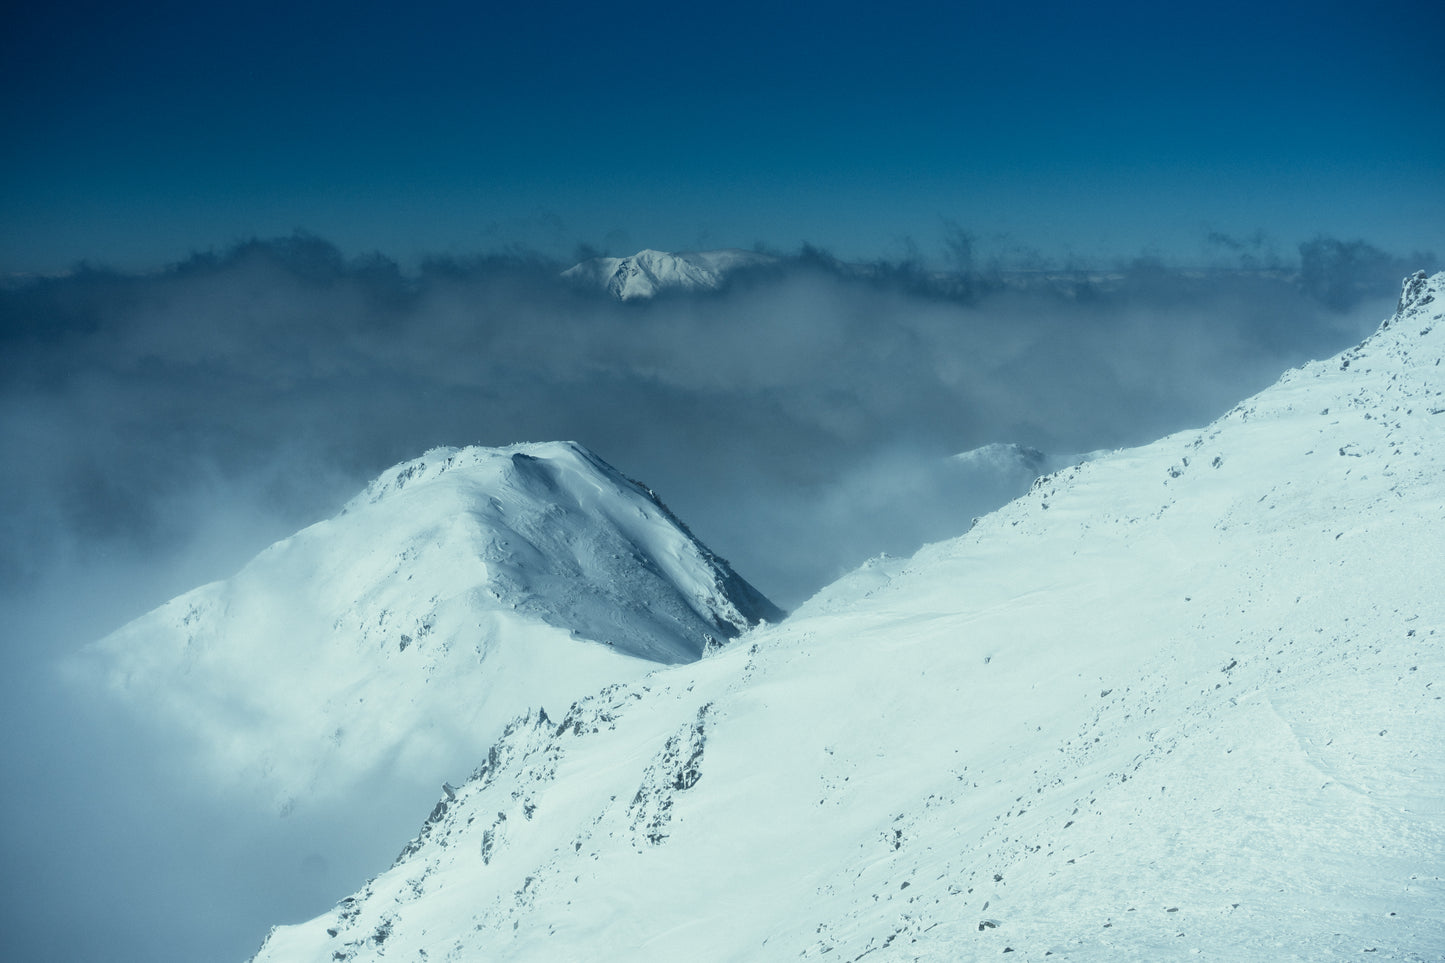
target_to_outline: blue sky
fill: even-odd
[[[1445,67],[1437,46],[1445,18],[1433,3],[1218,3],[1175,10],[1156,4],[831,4],[420,4],[153,3],[139,6],[32,5],[13,11],[0,47],[6,149],[0,153],[0,271],[55,271],[82,259],[128,268],[155,266],[248,237],[314,231],[353,254],[377,250],[406,262],[428,252],[464,254],[519,244],[564,258],[581,242],[610,250],[816,244],[847,258],[939,253],[946,223],[956,223],[998,250],[1027,249],[1055,259],[1158,255],[1186,261],[1202,258],[1209,230],[1241,237],[1262,230],[1286,254],[1315,234],[1364,238],[1393,252],[1445,248]]]

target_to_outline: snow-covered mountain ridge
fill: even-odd
[[[1294,371],[1209,426],[1056,473],[958,539],[854,572],[777,626],[753,633],[711,658],[613,687],[551,714],[536,708],[492,748],[470,782],[448,791],[394,866],[321,918],[273,930],[256,960],[489,959],[971,959],[1010,953],[1012,960],[1438,958],[1445,941],[1445,527],[1445,274],[1408,280],[1399,313],[1359,347]]]
[[[508,720],[539,699],[564,703],[617,680],[637,678],[662,664],[693,660],[762,619],[779,620],[781,613],[692,536],[652,494],[577,444],[547,443],[502,448],[438,449],[386,471],[337,515],[270,547],[231,579],[192,590],[121,629],[87,650],[76,670],[157,723],[191,733],[203,766],[224,784],[264,786],[275,805],[342,792],[384,763],[428,781],[482,752]]]
[[[741,268],[761,266],[775,262],[769,255],[735,249],[680,253],[673,253],[646,249],[622,258],[600,257],[588,259],[564,271],[562,276],[571,281],[598,288],[620,300],[649,299],[665,291],[698,291],[719,289],[730,273]]]

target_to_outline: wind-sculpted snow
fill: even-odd
[[[865,567],[793,614],[702,661],[615,686],[572,705],[560,723],[537,710],[512,727],[465,786],[451,788],[396,864],[325,916],[273,930],[257,961],[656,959],[964,960],[980,958],[1102,960],[1438,959],[1445,942],[1445,613],[1445,275],[1409,280],[1399,314],[1359,347],[1294,371],[1207,427],[1057,472],[958,539]]]
[[[553,443],[498,449],[439,449],[385,472],[337,516],[270,547],[233,578],[189,592],[108,637],[86,653],[78,668],[158,723],[191,734],[202,762],[224,786],[262,787],[283,811],[298,797],[338,794],[382,766],[431,780],[482,750],[508,719],[532,705],[564,703],[615,680],[637,678],[663,664],[694,660],[762,619],[779,620],[781,613],[687,532],[650,490],[628,480],[580,445]]]

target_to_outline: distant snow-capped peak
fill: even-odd
[[[202,764],[223,784],[262,786],[275,806],[343,790],[387,760],[426,781],[485,748],[507,720],[531,706],[564,704],[607,683],[636,678],[663,664],[690,661],[762,620],[778,620],[781,612],[696,539],[653,494],[575,443],[545,443],[500,448],[436,449],[384,472],[338,514],[266,549],[236,576],[181,595],[87,649],[74,668],[157,726],[189,734]]]
[[[620,300],[648,299],[668,290],[688,291],[715,290],[721,286],[729,273],[741,268],[771,264],[775,259],[769,255],[736,249],[681,253],[673,253],[646,249],[627,257],[598,257],[581,262],[563,272],[563,277],[590,287],[597,287]]]

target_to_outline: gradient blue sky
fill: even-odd
[[[581,242],[612,250],[770,245],[789,251],[805,240],[851,258],[941,252],[946,222],[955,222],[999,251],[1023,247],[1057,259],[1156,254],[1185,261],[1201,259],[1209,230],[1244,237],[1262,229],[1284,254],[1315,234],[1366,239],[1388,250],[1445,249],[1445,17],[1438,3],[1210,3],[1175,9],[1157,3],[1063,4],[662,4],[653,2],[492,4],[277,3],[197,4],[192,1],[130,5],[27,4],[11,9],[1,36],[0,273],[59,270],[82,259],[129,269],[155,266],[249,237],[315,231],[351,254],[377,250],[406,262],[426,253],[468,254],[518,244],[564,258]]]

